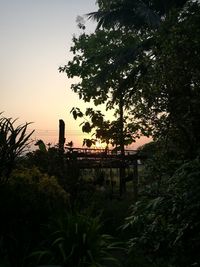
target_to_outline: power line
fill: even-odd
[[[35,130],[34,134],[35,133],[39,134],[43,134],[47,135],[45,134],[52,135],[58,135],[59,131],[57,130],[50,130],[34,129],[29,129],[29,131]],[[88,133],[84,133],[78,130],[67,130],[66,129],[65,134],[70,135],[84,135]]]
[[[39,129],[35,128],[29,128],[29,130],[42,131],[49,131],[58,132],[58,130],[54,129],[41,129],[37,128]],[[80,130],[74,130],[66,129],[67,132],[72,132],[70,131],[77,132],[82,131]]]

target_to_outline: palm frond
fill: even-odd
[[[127,0],[118,4],[112,5],[111,5],[109,9],[104,10],[100,10],[96,12],[92,12],[88,14],[87,13],[88,18],[94,20],[98,22],[97,27],[97,29],[102,28],[100,27],[106,28],[114,26],[120,27],[124,26],[126,27],[139,29],[145,27],[153,28],[157,28],[160,24],[160,18],[159,14],[143,1],[131,1]]]

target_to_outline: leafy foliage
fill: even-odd
[[[153,262],[158,264],[156,266],[194,266],[199,264],[200,262],[199,256],[197,252],[200,241],[199,230],[198,232],[199,222],[198,217],[200,202],[199,185],[200,164],[198,159],[193,161],[183,164],[174,174],[171,178],[166,181],[167,187],[165,194],[152,199],[153,200],[145,199],[141,200],[132,206],[130,216],[126,218],[126,222],[123,227],[123,230],[128,230],[131,236],[128,242],[129,248],[128,253],[132,259],[133,255],[142,249],[145,255],[146,261],[154,267]]]
[[[176,170],[184,163],[184,158],[180,157],[180,153],[174,145],[173,146],[169,143],[164,142],[160,141],[153,141],[142,146],[138,148],[138,157],[140,158],[143,165],[142,169],[140,173],[140,194],[143,195],[144,193],[147,197],[147,194],[150,198],[159,196],[166,193],[166,180],[173,175]]]
[[[37,264],[58,264],[62,266],[98,267],[103,266],[112,266],[117,253],[111,237],[103,234],[99,219],[93,217],[101,212],[104,221],[103,232],[116,234],[125,240],[126,255],[120,251],[118,257],[122,258],[123,266],[160,267],[191,267],[200,265],[199,249],[200,243],[199,227],[200,193],[200,162],[199,109],[200,99],[199,90],[200,80],[199,71],[200,61],[199,40],[200,8],[199,1],[175,0],[177,1],[98,0],[99,10],[88,15],[99,23],[95,33],[86,34],[82,19],[78,18],[79,28],[83,31],[79,37],[74,36],[71,50],[74,58],[59,70],[67,73],[69,78],[80,77],[79,82],[72,85],[72,90],[85,102],[93,101],[96,107],[104,103],[107,110],[115,110],[113,122],[106,119],[102,112],[89,108],[84,113],[78,108],[73,108],[71,112],[74,118],[84,120],[81,124],[83,132],[96,133],[91,140],[83,140],[90,147],[97,138],[114,145],[123,153],[124,145],[129,144],[141,135],[153,136],[154,142],[142,147],[138,153],[143,159],[144,164],[140,179],[139,201],[132,203],[129,216],[124,221],[121,234],[117,233],[117,228],[127,214],[127,203],[122,199],[109,200],[108,192],[95,192],[95,185],[84,181],[81,177],[77,162],[77,156],[74,152],[71,143],[68,159],[55,148],[37,150],[27,155],[21,162],[23,169],[13,170],[16,159],[27,146],[30,135],[26,134],[27,124],[15,128],[13,119],[0,118],[0,176],[2,183],[0,187],[0,209],[1,213],[0,238],[0,265],[23,267],[29,265],[33,267]],[[96,174],[96,180],[100,185],[103,180],[103,172]],[[85,213],[90,212],[91,216],[79,215],[80,211]],[[71,213],[67,213],[69,204]],[[36,251],[27,258],[33,250]]]
[[[71,49],[74,55],[73,59],[65,66],[60,68],[60,71],[66,72],[69,78],[80,77],[82,81],[72,85],[72,90],[78,94],[85,102],[94,101],[95,105],[106,103],[107,109],[115,109],[118,120],[118,136],[114,142],[121,146],[127,135],[129,136],[129,143],[142,134],[147,136],[152,135],[156,139],[172,139],[179,147],[181,155],[186,154],[192,159],[198,154],[199,140],[197,127],[199,123],[198,119],[199,79],[198,75],[199,57],[199,30],[195,28],[199,23],[199,2],[182,1],[166,1],[159,3],[155,1],[112,1],[108,3],[99,0],[99,11],[89,15],[100,23],[95,33],[89,35],[84,32],[78,37],[73,38],[73,45]],[[83,126],[84,131],[90,132],[92,128],[91,123],[87,122]],[[159,21],[157,27],[153,27],[153,19],[157,17]],[[97,130],[106,129],[103,123]],[[187,151],[183,148],[188,143]],[[113,126],[113,135],[116,130]]]
[[[13,170],[15,164],[16,158],[20,155],[26,150],[28,145],[31,141],[29,139],[32,134],[35,131],[31,131],[31,132],[27,134],[27,128],[30,123],[28,123],[15,127],[14,124],[17,121],[10,118],[6,118],[1,116],[0,119],[0,163],[1,161],[0,168],[0,183],[5,183],[8,179],[12,170]]]
[[[82,179],[81,174],[77,160],[77,153],[72,150],[68,154],[68,158],[64,153],[60,153],[59,149],[55,147],[51,147],[46,151],[37,150],[27,154],[20,163],[27,168],[32,168],[32,166],[36,166],[44,175],[48,174],[50,176],[54,176],[58,182],[61,187],[69,194],[69,204],[71,209],[74,209],[75,205],[78,210],[83,208],[86,205],[88,205],[87,201],[89,201],[94,190],[92,184]]]
[[[1,242],[0,247],[0,259],[3,259],[11,265],[17,267],[26,266],[26,258],[28,255],[39,242],[42,229],[41,230],[41,225],[48,222],[49,219],[53,216],[57,216],[65,210],[69,208],[68,203],[68,195],[59,185],[55,177],[49,177],[48,175],[42,174],[37,168],[23,169],[13,171],[7,184],[1,185],[0,190],[0,211],[1,215],[0,230],[0,238]]]
[[[80,77],[81,81],[71,86],[72,90],[80,96],[78,97],[86,102],[93,101],[96,106],[100,105],[104,103],[106,106],[106,110],[116,110],[114,115],[116,119],[111,122],[104,119],[104,115],[99,111],[88,108],[84,114],[77,108],[72,109],[72,113],[75,119],[84,115],[88,118],[82,125],[82,130],[85,132],[91,132],[92,129],[96,129],[96,137],[107,143],[110,142],[122,148],[124,145],[132,143],[138,135],[138,128],[136,122],[134,126],[131,120],[130,103],[128,100],[128,87],[125,83],[126,78],[130,71],[130,65],[126,65],[126,58],[130,58],[135,59],[136,54],[133,50],[133,45],[136,50],[138,49],[138,38],[129,34],[125,31],[103,30],[99,30],[92,34],[88,35],[83,32],[78,38],[74,37],[73,40],[74,46],[70,48],[74,55],[73,60],[63,67],[60,67],[60,71],[66,72],[69,78]],[[125,47],[123,43],[127,44]]]
[[[81,215],[77,215],[67,214],[63,219],[57,220],[52,221],[48,226],[47,232],[46,236],[48,237],[42,245],[41,250],[32,254],[38,258],[38,264],[59,264],[62,266],[81,266],[79,267],[90,266],[98,267],[109,266],[109,262],[115,262],[116,260],[111,256],[110,252],[117,248],[112,239],[110,235],[102,235],[100,231],[100,221],[96,218],[90,218],[86,216]]]
[[[100,110],[95,110],[91,108],[87,108],[84,115],[79,108],[73,108],[72,110],[73,116],[76,120],[79,117],[84,118],[84,121],[79,125],[82,126],[82,131],[88,133],[92,133],[93,137],[95,134],[95,138],[89,139],[84,139],[83,144],[89,147],[90,147],[95,144],[96,140],[100,139],[102,143],[111,144],[112,146],[116,146],[116,149],[121,150],[119,149],[121,138],[122,135],[123,137],[123,145],[128,145],[135,141],[135,139],[140,137],[140,135],[137,130],[137,126],[135,125],[125,123],[128,118],[129,117],[124,117],[123,121],[124,121],[123,131],[122,134],[120,130],[121,126],[121,121],[119,118],[115,120],[111,121],[109,120],[105,120],[105,117]]]
[[[161,139],[170,146],[175,146],[181,157],[195,158],[198,154],[199,146],[199,132],[197,128],[199,124],[199,112],[198,108],[199,98],[199,59],[199,29],[196,28],[199,23],[199,10],[200,8],[198,3],[190,3],[187,7],[178,17],[174,11],[162,25],[155,36],[155,43],[151,53],[152,60],[149,61],[149,66],[145,75],[139,80],[137,93],[133,96],[136,101],[137,117],[140,121],[142,125],[151,125],[152,133],[156,139]],[[140,100],[137,95],[142,97]]]
[[[182,8],[188,0],[183,0],[167,1],[169,0],[159,1],[154,0],[152,1],[142,1],[136,0],[132,1],[128,0],[113,0],[109,1],[102,0],[98,0],[97,2],[99,6],[99,11],[90,13],[87,15],[98,22],[98,28],[102,27],[105,28],[110,28],[114,26],[117,27],[126,27],[132,29],[140,30],[151,29],[157,29],[160,25],[164,17],[168,15],[172,9]]]

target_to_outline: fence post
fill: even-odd
[[[61,118],[59,121],[59,149],[60,151],[64,151],[65,135],[65,124],[63,120]]]

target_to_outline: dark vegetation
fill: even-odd
[[[104,103],[107,109],[115,110],[115,120],[109,122],[99,110],[87,109],[85,113],[74,107],[72,112],[75,119],[79,117],[83,119],[82,128],[85,132],[96,131],[92,140],[85,140],[85,144],[91,145],[96,139],[100,139],[110,145],[123,156],[125,145],[130,144],[142,135],[152,136],[154,141],[138,149],[138,156],[142,157],[142,166],[139,171],[138,198],[136,202],[128,184],[121,197],[110,197],[107,190],[99,190],[102,185],[105,189],[108,173],[100,169],[94,172],[80,170],[75,153],[71,153],[71,158],[67,158],[65,152],[58,147],[41,148],[33,152],[26,153],[31,134],[27,134],[27,124],[15,127],[16,121],[0,116],[0,267],[66,266],[71,267],[130,266],[149,267],[189,267],[200,266],[200,223],[199,219],[200,207],[200,108],[200,6],[198,1],[162,1],[98,0],[99,11],[87,15],[98,23],[95,33],[86,34],[84,24],[78,23],[83,33],[78,37],[74,37],[72,49],[74,58],[59,70],[67,74],[69,78],[77,77],[81,78],[80,83],[72,85],[72,89],[85,102],[93,101],[96,106]],[[120,175],[125,175],[125,171],[121,171]]]

